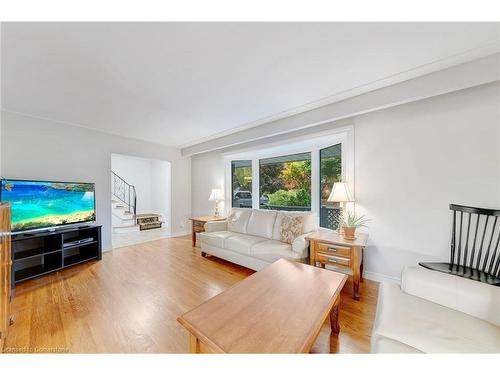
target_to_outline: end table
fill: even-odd
[[[356,233],[356,239],[352,240],[345,239],[335,231],[327,230],[320,230],[306,237],[310,242],[310,264],[314,266],[318,265],[323,268],[327,265],[335,266],[337,270],[342,271],[342,269],[351,270],[353,279],[353,299],[360,300],[359,290],[360,286],[360,282],[363,282],[363,255],[368,239],[368,234],[362,233]]]
[[[192,246],[195,247],[196,245],[196,233],[200,233],[205,231],[204,226],[206,222],[211,221],[221,221],[226,219],[225,217],[210,215],[207,216],[195,217],[188,219],[192,221]]]

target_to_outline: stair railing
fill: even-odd
[[[135,216],[137,212],[137,197],[136,190],[135,186],[130,184],[125,180],[113,171],[111,171],[112,187],[112,195],[127,207],[129,213],[133,213]]]

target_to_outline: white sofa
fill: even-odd
[[[281,258],[302,261],[308,256],[308,242],[304,239],[306,235],[316,230],[316,222],[314,214],[307,212],[298,212],[263,210],[240,208],[233,208],[225,221],[206,222],[205,227],[205,232],[199,234],[198,238],[201,245],[202,253],[213,255],[254,270],[259,270]],[[281,222],[284,216],[304,216],[304,222],[301,236],[295,239],[291,245],[280,241]]]
[[[403,270],[401,286],[385,282],[380,286],[376,317],[371,340],[371,352],[379,353],[500,353],[500,288],[475,281],[418,267],[410,267]]]

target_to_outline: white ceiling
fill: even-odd
[[[500,23],[262,23],[2,23],[2,109],[61,121],[139,139],[180,147],[233,131],[276,115],[284,116],[292,109],[388,77],[500,41]]]

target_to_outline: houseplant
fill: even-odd
[[[339,226],[342,230],[341,232],[343,237],[346,239],[353,240],[355,239],[355,232],[357,228],[366,226],[366,222],[370,219],[365,219],[363,215],[358,217],[355,213],[347,212],[343,212],[339,219]]]

